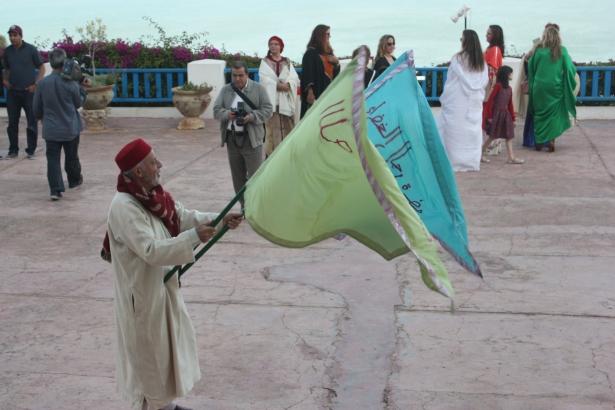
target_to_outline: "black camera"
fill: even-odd
[[[61,77],[66,80],[70,80],[75,81],[80,83],[83,79],[83,74],[79,64],[76,59],[65,59],[61,73]]]
[[[77,59],[67,58],[64,63],[61,73],[62,78],[69,80],[75,81],[79,83],[83,82],[85,78],[84,74],[92,75],[92,72],[88,68],[91,64],[91,60],[90,56],[85,55],[81,64]]]
[[[235,121],[236,125],[240,126],[244,126],[246,122],[245,119],[246,115],[248,114],[245,110],[245,106],[243,101],[239,101],[237,104],[237,108],[235,109],[231,108],[231,112],[235,113],[236,119],[235,117]]]

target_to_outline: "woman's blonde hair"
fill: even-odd
[[[553,61],[557,61],[561,57],[562,53],[561,48],[561,40],[558,29],[557,29],[552,25],[548,25],[544,30],[541,42],[541,47],[549,48],[551,52],[551,57]]]
[[[0,49],[3,49],[7,47],[7,43],[6,38],[2,35],[0,35]]]
[[[385,34],[380,38],[377,50],[375,59],[377,60],[379,58],[384,56],[388,40],[391,39],[395,40],[394,36],[389,34]]]

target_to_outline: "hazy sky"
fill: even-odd
[[[342,4],[329,0],[278,0],[254,2],[224,2],[196,0],[150,0],[146,2],[107,0],[100,2],[80,2],[64,0],[24,0],[19,2],[19,7],[3,7],[0,24],[4,24],[3,33],[12,24],[22,25],[25,41],[48,43],[60,39],[63,28],[77,37],[75,28],[99,16],[107,26],[109,37],[136,40],[143,35],[156,35],[155,30],[142,19],[145,14],[160,23],[169,34],[177,34],[184,30],[191,32],[207,31],[209,41],[218,48],[225,46],[228,51],[264,54],[267,40],[273,34],[280,35],[286,42],[284,54],[296,61],[300,60],[313,27],[320,23],[330,25],[332,33],[331,41],[337,55],[349,55],[356,46],[366,43],[373,51],[381,34],[392,33],[397,39],[397,55],[410,48],[414,49],[418,67],[445,62],[458,50],[463,21],[453,24],[450,18],[464,3],[450,0],[377,2],[372,0],[357,0]],[[539,37],[546,22],[559,22],[564,43],[575,61],[604,60],[615,59],[615,26],[612,22],[615,5],[615,0],[572,1],[568,0],[517,0],[509,2],[500,2],[492,0],[476,0],[464,2],[470,7],[469,27],[476,30],[484,44],[484,34],[489,23],[503,26],[507,46],[513,45],[520,53],[530,48],[532,39]]]

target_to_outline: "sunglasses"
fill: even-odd
[[[393,42],[388,42],[387,45],[389,46],[393,46],[396,44]]]

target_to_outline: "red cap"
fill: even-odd
[[[22,37],[23,37],[23,32],[21,27],[17,25],[13,25],[9,27],[8,34],[15,33]]]
[[[279,42],[281,47],[280,52],[282,52],[284,48],[284,44],[283,40],[279,37],[274,35],[275,36],[270,37],[268,41],[268,43],[272,41],[273,40],[275,40]]]
[[[138,138],[125,145],[118,153],[115,158],[115,161],[122,172],[129,171],[142,161],[152,150],[152,148],[145,140]]]

